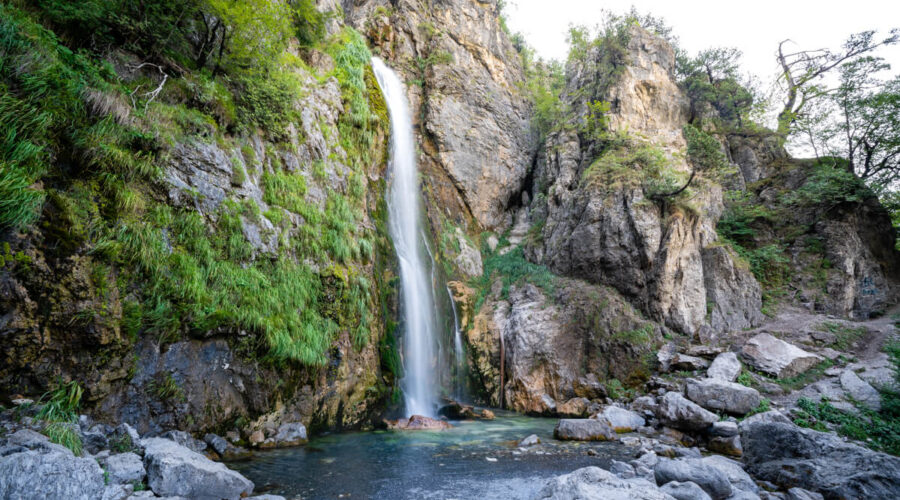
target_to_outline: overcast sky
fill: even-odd
[[[680,40],[681,45],[691,53],[713,46],[737,47],[744,53],[742,64],[746,71],[756,74],[765,82],[771,81],[776,73],[774,54],[779,41],[789,38],[796,42],[798,48],[808,49],[826,47],[838,48],[850,33],[874,28],[885,35],[891,27],[900,27],[900,0],[817,0],[755,0],[740,2],[717,0],[676,1],[672,0],[508,0],[505,10],[510,30],[522,32],[541,57],[564,59],[567,51],[566,32],[570,24],[595,25],[602,19],[602,8],[618,13],[626,12],[632,4],[641,12],[663,17]],[[900,47],[895,46],[878,52],[892,64],[892,74],[900,73]]]

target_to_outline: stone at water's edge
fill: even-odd
[[[617,440],[616,434],[612,427],[604,420],[588,419],[560,419],[554,430],[554,438],[562,440],[600,441]]]
[[[748,363],[758,370],[778,378],[788,378],[796,376],[808,370],[823,360],[820,356],[806,351],[794,345],[779,339],[767,333],[761,333],[748,340],[742,349],[742,355]]]
[[[287,423],[280,426],[274,439],[277,447],[295,446],[306,443],[308,440],[306,427],[301,423],[297,422],[295,423]]]
[[[387,420],[383,420],[389,430],[443,430],[452,428],[452,425],[445,421],[431,418],[419,415],[413,415],[407,419]]]
[[[162,496],[181,496],[191,498],[215,498],[236,499],[251,493],[254,487],[253,483],[240,474],[189,449],[170,440],[161,438],[149,438],[141,441],[145,448],[145,463],[149,485],[153,492]]]
[[[60,447],[48,448],[43,449],[25,450],[11,453],[0,458],[0,498],[11,499],[40,498],[74,500],[93,500],[101,497],[104,487],[103,471],[94,459],[76,457],[68,450]]]
[[[585,499],[624,500],[672,500],[672,497],[662,492],[654,485],[646,480],[637,478],[627,479],[618,478],[610,472],[597,467],[585,467],[568,474],[556,477],[549,481],[532,500],[562,500]]]
[[[605,407],[598,413],[590,418],[607,422],[617,433],[632,432],[645,425],[645,419],[636,413],[632,411],[610,405]]]

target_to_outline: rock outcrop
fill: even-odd
[[[787,488],[798,486],[822,494],[828,499],[847,498],[897,498],[900,494],[900,458],[872,451],[855,444],[846,443],[834,434],[824,433],[798,427],[790,423],[766,422],[753,422],[742,426],[741,436],[744,448],[744,460],[750,472],[759,478]]]

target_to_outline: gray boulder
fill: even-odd
[[[841,386],[849,397],[874,411],[879,411],[881,408],[881,398],[880,393],[867,382],[862,379],[853,371],[848,369],[843,371],[839,378]]]
[[[518,442],[518,446],[521,447],[534,446],[532,445],[540,444],[540,438],[535,434],[531,434]]]
[[[710,496],[698,485],[692,482],[686,482],[672,481],[665,484],[660,488],[661,491],[670,495],[677,500],[712,500]]]
[[[297,422],[295,423],[287,423],[280,426],[274,439],[277,447],[296,446],[307,442],[307,431],[305,427],[302,423]]]
[[[793,424],[756,422],[740,428],[744,452],[744,460],[750,473],[756,477],[786,488],[799,487],[821,493],[827,498],[900,498],[900,458],[876,452],[854,444],[845,442],[835,435],[801,428]]]
[[[734,382],[740,374],[742,367],[741,363],[737,356],[734,352],[726,352],[718,355],[713,361],[707,371],[707,376],[710,378],[723,380],[729,382]]]
[[[207,444],[210,447],[217,453],[220,455],[224,455],[227,449],[228,449],[229,443],[222,437],[212,433],[208,433],[204,436],[204,440]]]
[[[659,404],[657,408],[657,416],[663,423],[676,429],[691,430],[703,430],[719,420],[717,415],[705,409],[676,392],[668,392],[660,398]]]
[[[732,494],[733,488],[726,474],[719,469],[703,462],[702,459],[688,458],[675,460],[664,459],[659,462],[654,469],[655,478],[658,485],[663,485],[672,481],[687,482],[694,482],[714,499],[719,500],[727,498]]]
[[[94,500],[103,497],[104,485],[103,471],[94,459],[76,457],[68,450],[61,447],[29,450],[9,454],[0,458],[0,498],[9,499],[39,498],[77,500]]]
[[[235,499],[252,492],[254,484],[240,474],[229,469],[223,464],[214,462],[195,452],[170,440],[161,438],[150,438],[143,440],[145,451],[145,463],[149,487],[157,494],[163,496],[181,496],[202,499],[222,498]]]
[[[599,441],[616,440],[616,434],[612,427],[605,421],[593,419],[560,419],[554,430],[554,438],[561,440]]]
[[[606,421],[616,432],[631,432],[645,425],[645,421],[643,417],[632,411],[615,406],[610,405],[605,407],[598,413],[590,418]]]
[[[756,493],[760,490],[756,483],[744,469],[740,463],[734,460],[718,455],[709,455],[702,459],[704,463],[719,470],[725,474],[734,489],[754,493]]]
[[[714,423],[710,429],[710,435],[718,437],[729,437],[737,435],[739,431],[737,422],[728,421],[719,421]]]
[[[731,414],[744,415],[758,406],[761,400],[758,390],[739,384],[723,380],[711,378],[707,379],[687,379],[685,390],[687,398],[708,409],[723,411]]]
[[[630,464],[616,460],[612,460],[610,464],[609,471],[614,474],[618,477],[624,479],[628,479],[632,478],[636,476],[635,467]]]
[[[101,500],[123,500],[131,497],[134,489],[133,485],[129,484],[108,484],[104,489]]]
[[[586,467],[564,475],[549,480],[533,499],[538,500],[563,500],[586,499],[623,500],[673,500],[671,496],[662,492],[653,484],[643,479],[620,479],[613,474],[598,467]]]
[[[794,345],[779,339],[767,333],[760,333],[747,341],[742,348],[742,355],[749,364],[758,370],[778,378],[787,378],[796,376],[808,370],[823,360],[820,356],[806,351]]]
[[[207,449],[207,443],[203,441],[196,439],[186,432],[178,430],[170,430],[159,435],[158,437],[170,440],[195,452],[200,453]]]
[[[108,474],[108,480],[110,484],[117,484],[139,482],[143,482],[146,473],[143,462],[139,456],[131,452],[112,455],[105,459],[105,469]]]
[[[770,411],[759,413],[746,418],[740,422],[738,426],[741,431],[748,426],[755,423],[773,423],[773,422],[789,424],[793,424],[793,422],[786,416],[778,410],[770,410]]]

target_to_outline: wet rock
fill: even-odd
[[[278,447],[284,447],[295,446],[306,443],[308,440],[306,427],[301,423],[298,422],[294,423],[285,423],[280,426],[274,438],[275,442]]]
[[[617,433],[632,432],[645,425],[645,420],[641,416],[634,412],[612,405],[604,407],[600,412],[590,418],[606,421]]]
[[[849,397],[874,411],[880,411],[881,407],[881,394],[868,383],[860,378],[856,373],[850,370],[844,370],[839,379],[841,386]]]
[[[559,416],[578,418],[587,416],[590,403],[588,399],[580,397],[572,398],[561,404],[557,404],[556,411]]]
[[[540,439],[536,434],[531,434],[518,442],[518,447],[527,447],[542,443]]]
[[[708,409],[722,411],[737,415],[744,415],[758,406],[761,400],[759,392],[752,388],[732,382],[712,378],[708,379],[687,379],[685,391],[687,398]]]
[[[755,422],[742,427],[741,436],[744,449],[744,460],[750,473],[760,479],[770,481],[782,487],[798,487],[822,493],[826,498],[900,498],[900,458],[873,451],[858,445],[845,442],[835,435],[801,428],[792,424]]]
[[[729,382],[734,382],[739,375],[742,369],[741,363],[737,356],[734,352],[727,352],[718,355],[714,360],[707,371],[707,376],[710,378],[723,380]]]
[[[92,500],[102,497],[104,488],[103,471],[94,459],[76,457],[67,449],[57,446],[43,448],[36,442],[36,449],[16,452],[0,457],[0,498],[9,499],[42,498],[81,500]]]
[[[560,419],[554,430],[554,438],[562,440],[599,441],[616,440],[616,434],[612,427],[604,421],[592,419]]]
[[[240,474],[229,469],[224,465],[210,460],[196,452],[167,439],[159,438],[150,438],[143,441],[145,449],[145,463],[149,487],[159,496],[177,496],[203,498],[214,498],[237,499],[252,492],[254,484]]]
[[[481,410],[479,417],[480,418],[484,420],[494,420],[496,417],[493,411],[490,410],[485,408]]]
[[[210,447],[217,453],[222,456],[225,452],[230,444],[222,437],[212,433],[208,433],[204,435],[204,440],[207,444]]]
[[[614,500],[671,500],[670,496],[661,492],[654,484],[642,479],[620,479],[610,472],[596,467],[586,467],[565,475],[559,476],[548,481],[533,500],[605,499]]]
[[[389,420],[384,421],[389,429],[394,430],[443,430],[453,428],[448,422],[418,415],[413,415],[407,419]]]
[[[711,500],[711,497],[697,484],[689,481],[687,482],[671,481],[661,486],[660,491],[664,492],[678,500]]]
[[[104,460],[105,469],[108,474],[109,483],[113,484],[117,484],[139,482],[143,482],[146,473],[142,459],[137,454],[128,452],[112,455]]]
[[[794,345],[779,339],[767,333],[761,333],[748,340],[742,348],[742,355],[749,364],[758,370],[778,378],[787,378],[796,376],[808,370],[823,360],[823,358],[815,354],[805,351]]]
[[[674,460],[665,458],[659,462],[654,469],[655,478],[658,485],[663,485],[671,481],[694,482],[714,499],[718,500],[728,498],[732,493],[733,489],[727,475],[720,470],[705,463],[701,459],[691,458]]]
[[[692,430],[703,430],[719,420],[717,415],[705,409],[676,392],[669,392],[661,397],[657,411],[657,416],[664,424],[669,425],[677,429]]]

